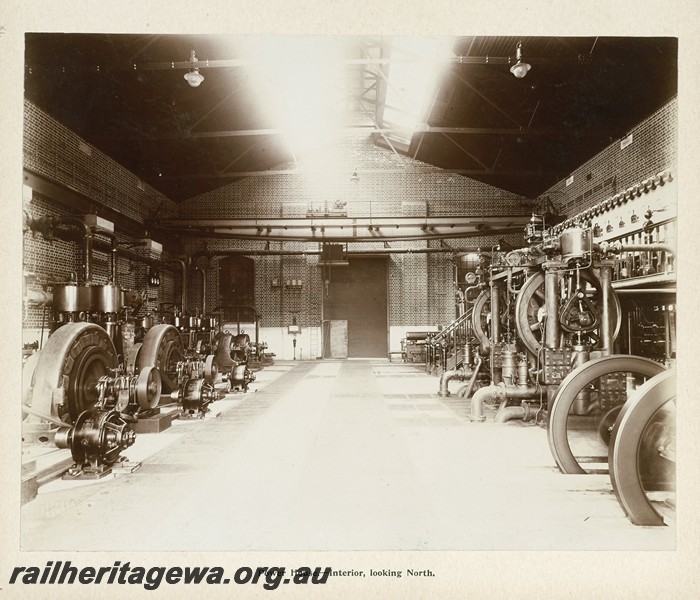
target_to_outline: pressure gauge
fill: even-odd
[[[476,282],[477,278],[476,274],[473,272],[468,272],[465,276],[465,280],[469,285],[473,285]]]
[[[522,257],[520,253],[516,252],[511,252],[506,255],[505,259],[507,265],[512,266],[520,266],[522,261]]]

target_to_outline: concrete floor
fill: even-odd
[[[644,528],[631,525],[613,495],[608,475],[561,475],[549,452],[545,430],[534,425],[468,422],[469,403],[461,398],[437,398],[437,379],[425,374],[422,368],[379,360],[345,361],[282,362],[261,371],[249,394],[230,395],[211,406],[215,413],[203,421],[177,422],[165,432],[139,436],[127,455],[143,464],[139,470],[87,484],[56,480],[42,487],[38,497],[22,508],[22,550],[429,550],[612,550],[674,549],[676,527]]]

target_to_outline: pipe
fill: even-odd
[[[518,294],[520,290],[517,290],[512,287],[512,280],[513,270],[512,268],[508,268],[507,275],[507,288],[508,292],[514,295]],[[526,275],[527,277],[527,272]]]
[[[661,251],[670,254],[675,254],[675,249],[671,246],[667,244],[656,243],[646,244],[630,244],[618,242],[608,243],[608,245],[604,242],[600,244],[602,252],[611,252],[618,253],[628,251],[643,251],[656,252]]]
[[[53,296],[52,292],[43,291],[37,290],[27,290],[25,294],[25,302],[33,305],[42,306],[50,306],[53,300]]]
[[[517,406],[503,407],[499,409],[494,419],[494,423],[505,423],[510,420],[520,418],[524,421],[527,421],[535,416],[537,412],[536,410],[531,410],[530,404],[524,401],[521,405]]]
[[[454,379],[462,381],[473,375],[472,370],[465,370],[462,368],[446,371],[440,376],[438,396],[443,397],[449,397],[450,393],[448,387],[449,381]]]
[[[193,261],[201,257],[212,259],[212,258],[230,256],[320,256],[323,251],[315,250],[254,250],[232,249],[230,250],[204,250],[196,252],[192,256]],[[460,248],[456,247],[452,248],[438,247],[440,248],[379,248],[371,250],[352,250],[345,253],[350,256],[406,254],[447,253],[476,252],[476,248]]]
[[[118,245],[116,254],[135,262],[140,262],[151,266],[160,265],[160,259],[153,259],[124,248]],[[28,225],[32,231],[38,232],[45,238],[48,234],[47,230],[48,221],[44,221],[40,219],[34,219],[29,217]],[[90,252],[90,260],[92,257],[92,250],[94,249],[106,252],[111,251],[111,246],[99,239],[95,239],[92,235],[92,244]],[[75,241],[72,236],[62,235],[60,239],[65,239],[69,241]],[[78,218],[77,222],[83,224]],[[143,243],[139,243],[135,245],[143,245]],[[89,267],[91,271],[91,260]]]
[[[545,346],[548,348],[555,348],[559,347],[559,340],[560,330],[558,308],[558,298],[559,276],[556,271],[550,269],[545,271]]]
[[[495,344],[499,343],[500,339],[500,295],[497,286],[491,282],[490,298],[491,326],[491,333],[492,343]]]
[[[200,267],[195,267],[194,270],[202,273],[202,315],[206,315],[206,274],[204,269]]]
[[[89,285],[92,281],[92,258],[94,237],[94,233],[92,229],[78,217],[65,216],[57,219],[53,221],[54,224],[72,226],[81,229],[84,235],[84,273],[85,277],[84,284]],[[41,220],[34,219],[35,222],[41,222]]]
[[[678,290],[674,287],[672,288],[652,288],[646,289],[630,288],[616,289],[615,293],[619,295],[622,294],[627,294],[631,295],[640,294],[676,294]]]
[[[104,236],[110,239],[110,279],[112,284],[116,286],[118,284],[117,279],[117,241],[115,233],[104,231],[99,231],[99,234]]]
[[[612,353],[613,349],[613,330],[610,307],[613,300],[613,293],[611,284],[612,276],[612,266],[605,265],[600,267],[600,275],[599,279],[601,288],[602,303],[601,328],[601,339],[602,349],[608,353]]]
[[[474,368],[472,372],[472,375],[467,385],[462,387],[458,392],[458,396],[466,398],[470,398],[477,376],[479,371],[482,365],[482,360],[481,356],[477,354],[476,359],[476,363]],[[464,389],[464,393],[460,393],[462,389]]]
[[[180,259],[167,259],[163,262],[167,262],[178,263],[181,267],[182,284],[181,297],[181,310],[183,314],[187,314],[186,308],[187,290],[187,266],[184,260]]]
[[[485,421],[485,416],[483,412],[483,402],[487,399],[491,398],[502,401],[509,398],[514,399],[529,399],[536,398],[539,390],[534,386],[506,386],[502,384],[488,386],[480,389],[472,397],[470,409],[470,421],[475,422],[481,422]]]

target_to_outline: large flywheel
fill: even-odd
[[[515,309],[516,315],[516,327],[519,336],[529,351],[536,355],[542,347],[542,321],[546,311],[545,300],[545,276],[543,272],[537,272],[524,283],[517,296]],[[602,314],[602,291],[599,279],[589,270],[580,270],[580,277],[585,287],[585,301],[593,307],[597,313]],[[620,329],[622,313],[619,299],[616,294],[611,293],[612,300],[609,310],[612,323],[613,340],[617,338]],[[563,280],[561,285],[566,286],[572,283],[575,271],[570,271],[571,281]],[[571,290],[565,290],[565,294],[571,292]]]
[[[156,367],[160,372],[163,392],[171,392],[177,389],[177,363],[184,360],[185,354],[184,345],[179,332],[174,326],[167,324],[160,324],[151,328],[146,335],[136,359],[140,370],[149,367]]]
[[[83,322],[65,324],[54,333],[40,352],[35,366],[31,384],[31,398],[26,394],[27,401],[35,411],[56,417],[67,423],[73,423],[81,412],[94,408],[98,398],[97,383],[102,376],[111,375],[113,369],[118,368],[117,353],[113,343],[106,331],[98,325]]]
[[[489,290],[483,290],[475,300],[472,310],[472,330],[480,345],[481,352],[485,354],[490,350],[491,344],[489,332],[490,304],[490,294]]]
[[[219,372],[228,372],[235,364],[231,356],[233,345],[234,336],[230,332],[225,332],[217,335],[214,343],[215,347],[215,363]]]
[[[634,524],[648,526],[664,524],[663,516],[656,510],[651,494],[657,491],[675,491],[676,399],[676,374],[674,370],[668,370],[652,378],[639,388],[623,407],[613,430],[609,450],[609,470],[614,492],[627,516]]]
[[[600,437],[598,433],[599,425],[605,419],[606,413],[615,405],[624,404],[629,390],[642,384],[644,379],[652,377],[664,371],[664,367],[655,361],[640,357],[625,355],[611,355],[590,361],[573,370],[561,383],[551,407],[548,432],[548,438],[551,452],[560,470],[568,474],[582,474],[586,473],[580,463],[585,461],[590,448],[594,448]],[[572,409],[584,393],[591,400],[590,407],[586,414],[576,415]],[[572,449],[575,435],[578,439],[574,442],[581,451]],[[574,427],[572,422],[581,421],[579,428]],[[608,408],[608,402],[612,396],[614,401]]]

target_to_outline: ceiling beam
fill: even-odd
[[[418,124],[414,129],[413,133],[451,134],[459,135],[550,136],[583,136],[587,137],[602,136],[609,136],[609,131],[595,129],[575,130],[555,128],[533,128],[521,126],[508,128],[490,127],[446,127]],[[132,135],[96,136],[96,139],[128,140],[133,139],[147,140],[223,138],[228,137],[244,137],[281,135],[287,132],[281,128],[263,128],[259,129],[225,130],[202,132],[185,131],[181,134],[177,133],[166,133],[154,135]],[[370,124],[339,128],[332,131],[341,134],[360,134],[364,135],[375,134],[407,133],[406,128],[386,127],[378,127]]]
[[[385,169],[362,169],[356,171],[360,176],[364,174],[433,173],[438,173],[446,175],[453,174],[471,176],[485,176],[483,175],[522,177],[561,177],[570,173],[569,171],[530,170],[499,170],[487,168],[483,169],[451,169],[435,167],[418,167],[406,166],[405,168]],[[164,174],[159,176],[155,175],[145,179],[156,182],[160,180],[171,180],[235,178],[258,176],[270,176],[307,174],[309,172],[295,169],[270,169],[270,170],[235,172],[230,173]]]
[[[478,164],[485,169],[489,168],[480,160],[470,152],[461,145],[454,140],[447,134],[443,134],[445,138],[446,138],[459,149],[470,158]]]
[[[507,112],[492,100],[476,88],[470,83],[457,73],[454,73],[455,77],[463,84],[478,96],[519,128],[522,128],[522,125]]]
[[[461,65],[477,64],[482,65],[509,65],[515,63],[515,56],[474,56],[461,55],[449,57],[444,60],[444,64]],[[423,58],[419,56],[410,57],[383,57],[351,58],[339,60],[338,65],[389,65],[393,63],[408,63],[435,62],[430,59]],[[194,65],[200,69],[209,68],[232,68],[250,66],[254,66],[260,62],[253,58],[241,59],[200,59]],[[171,62],[141,63],[132,63],[128,68],[138,71],[155,70],[190,69],[193,65],[190,61],[173,61]],[[583,59],[579,57],[574,58],[535,56],[528,54],[526,58],[532,63],[543,64],[558,64],[569,65],[582,63]]]

